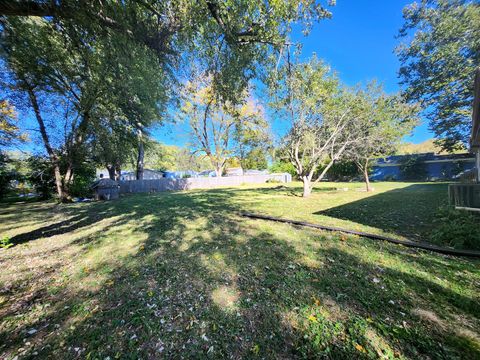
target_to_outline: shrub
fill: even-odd
[[[386,175],[385,174],[383,181],[393,181],[397,180],[395,176],[396,175],[390,174]]]
[[[9,237],[7,236],[3,236],[5,237],[0,238],[0,248],[7,249],[15,245],[13,243],[12,244]]]
[[[48,158],[43,156],[37,155],[33,155],[27,159],[29,170],[27,177],[28,180],[35,190],[39,196],[43,199],[47,199],[51,197],[55,190],[55,185],[53,169],[52,165]]]
[[[28,158],[27,161],[30,169],[27,176],[28,180],[42,199],[47,199],[52,197],[55,192],[55,183],[53,166],[50,160],[44,156],[35,155]],[[71,196],[78,197],[88,197],[91,193],[91,185],[95,178],[95,174],[96,170],[94,164],[87,162],[81,162],[79,165],[75,166],[73,174],[73,180],[68,186],[68,192]]]
[[[73,181],[70,185],[68,190],[71,195],[75,197],[88,197],[91,193],[91,185],[95,179],[95,175],[96,171],[95,166],[89,163],[85,162],[75,168],[74,173]]]
[[[404,157],[401,161],[400,167],[400,171],[404,180],[412,180],[423,181],[427,180],[428,175],[425,162],[423,158],[416,155],[409,155]]]
[[[284,161],[277,161],[270,166],[269,171],[272,173],[288,173],[292,175],[292,177],[296,177],[297,175],[296,171],[292,163]]]
[[[357,167],[353,161],[343,160],[333,164],[329,170],[327,175],[330,180],[337,181],[350,181],[357,177],[361,175]],[[324,166],[318,169],[317,174],[324,170]]]
[[[10,183],[13,178],[12,173],[12,172],[7,169],[7,163],[9,160],[7,156],[7,155],[2,152],[0,152],[0,199],[4,197],[9,192],[10,188]]]
[[[439,245],[445,245],[457,248],[480,250],[480,233],[479,228],[480,220],[480,216],[463,210],[456,210],[451,207],[441,207],[435,215],[434,224],[436,225],[431,233],[430,241]]]

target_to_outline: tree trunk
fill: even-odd
[[[222,177],[223,170],[222,167],[216,167],[215,169],[216,177]]]
[[[136,178],[138,180],[143,180],[144,170],[144,148],[141,130],[138,130],[138,136],[139,140],[138,151],[137,163]]]
[[[58,158],[50,144],[49,139],[42,116],[41,115],[40,110],[37,99],[32,86],[25,82],[30,101],[35,114],[36,119],[39,126],[39,130],[45,147],[50,160],[52,163],[54,170],[55,184],[57,191],[58,196],[60,201],[64,202],[68,200],[69,198],[68,194],[64,187],[61,174],[59,161]]]
[[[64,188],[68,188],[68,187],[73,181],[74,172],[73,170],[73,166],[71,162],[69,162],[65,175],[63,183],[64,184]]]
[[[120,181],[121,175],[121,166],[118,164],[116,164],[115,167],[115,178],[114,180],[116,181]]]
[[[61,173],[60,171],[60,167],[57,161],[53,163],[54,171],[55,183],[57,191],[58,196],[61,202],[64,202],[68,200],[68,196],[63,186]]]
[[[113,165],[107,165],[106,167],[109,174],[109,178],[112,180],[115,180],[115,169]]]
[[[303,186],[303,197],[309,197],[311,194],[312,190],[311,183],[310,179],[306,176],[304,176],[303,178],[302,176]]]
[[[366,159],[365,163],[363,167],[363,174],[366,186],[366,190],[367,192],[371,192],[372,190],[370,183],[368,171],[368,165],[369,159]]]
[[[372,191],[370,184],[368,172],[368,169],[365,169],[364,172],[364,177],[366,185],[366,191],[368,192]]]

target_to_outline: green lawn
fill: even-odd
[[[446,184],[375,183],[375,193],[362,193],[363,184],[323,183],[308,200],[301,198],[299,184],[284,186],[278,184],[230,189],[130,195],[116,201],[59,205],[52,203],[4,204],[0,210],[0,236],[8,235],[17,245],[0,252],[0,358],[84,358],[88,359],[227,358],[394,358],[425,359],[480,358],[480,261],[449,257],[372,240],[240,217],[237,212],[243,210],[421,240],[429,236],[434,210],[446,201]]]

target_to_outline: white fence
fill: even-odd
[[[176,190],[207,189],[225,186],[238,186],[244,184],[256,184],[265,183],[270,180],[286,183],[291,182],[292,179],[290,174],[284,173],[279,174],[257,175],[234,176],[228,177],[216,177],[188,178],[176,179],[166,178],[150,180],[138,180],[120,181],[120,193],[131,193],[156,192]]]

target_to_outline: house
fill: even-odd
[[[198,173],[195,171],[191,170],[188,170],[184,171],[162,171],[164,175],[165,178],[174,178],[178,179],[183,178],[193,178],[198,177]]]
[[[478,68],[476,74],[475,78],[474,93],[474,100],[472,116],[472,129],[470,141],[470,151],[476,155],[476,182],[480,184],[480,68]]]
[[[247,169],[246,171],[245,169],[244,175],[265,175],[269,174],[269,171],[267,170],[263,170]]]
[[[461,183],[451,184],[449,186],[449,195],[450,203],[456,207],[454,208],[471,211],[480,212],[480,68],[478,68],[475,75],[474,92],[474,98],[472,116],[472,128],[470,140],[470,150],[475,156],[475,166],[473,167],[472,176],[466,176],[460,179]]]
[[[226,176],[234,176],[253,175],[264,175],[268,174],[268,170],[257,170],[247,169],[243,170],[243,169],[239,167],[234,167],[236,168],[228,168],[225,170]]]
[[[96,169],[96,179],[105,178],[109,178],[109,172],[105,169]]]
[[[213,170],[207,170],[203,171],[199,173],[198,174],[199,177],[216,177],[216,172]]]
[[[439,180],[448,180],[455,179],[460,173],[468,171],[475,167],[475,156],[469,153],[459,154],[438,155],[433,153],[420,153],[422,154],[402,155],[395,155],[384,158],[377,159],[373,164],[371,179],[375,181],[390,180],[426,180],[430,181]],[[412,178],[404,169],[408,166],[407,163],[414,164],[417,168],[418,176]]]
[[[162,172],[149,169],[144,169],[143,178],[143,180],[151,180],[163,178],[165,177],[163,173]],[[121,174],[120,180],[124,181],[135,180],[136,180],[136,174],[135,170],[130,172],[126,172]]]
[[[244,175],[243,169],[239,167],[234,167],[236,168],[229,168],[225,169],[225,175],[228,176],[240,176]]]

